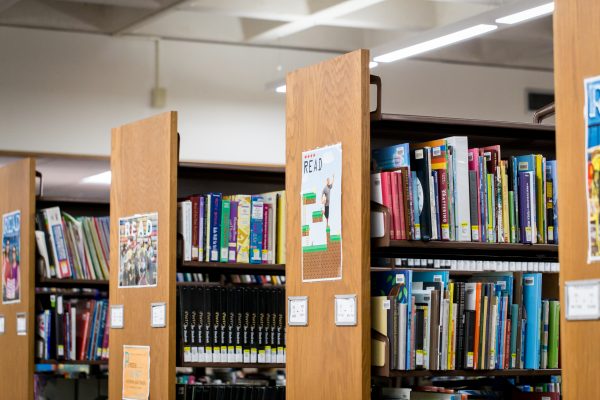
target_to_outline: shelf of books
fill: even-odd
[[[37,266],[35,287],[36,317],[36,331],[34,351],[36,377],[34,385],[37,396],[43,396],[44,387],[51,381],[49,373],[61,379],[66,376],[75,379],[92,377],[106,385],[108,360],[109,330],[107,323],[108,310],[109,246],[109,203],[38,198],[36,202],[37,210],[35,215],[36,261]],[[78,382],[73,382],[74,390],[78,391]]]
[[[300,367],[308,360],[318,366],[312,372],[289,369],[287,395],[293,400],[309,396],[367,399],[373,382],[375,399],[381,385],[412,391],[410,398],[445,398],[422,392],[430,391],[473,396],[495,393],[500,397],[514,391],[522,399],[538,399],[523,392],[523,386],[543,384],[552,392],[547,398],[557,398],[561,380],[559,268],[558,252],[557,173],[554,126],[391,114],[367,113],[370,82],[367,51],[359,51],[289,74],[287,81],[287,190],[292,199],[305,193],[309,173],[326,182],[323,197],[337,185],[342,194],[343,270],[340,281],[307,282],[305,236],[301,249],[288,239],[287,289],[290,296],[308,296],[309,307],[308,326],[288,326],[288,362]],[[319,159],[314,167],[305,158],[341,142],[342,178],[332,185],[333,166],[321,177]],[[333,317],[333,298],[340,295],[357,296],[355,327],[338,326]],[[360,372],[360,386],[341,390],[332,360]],[[317,336],[346,349],[344,355],[333,354],[314,343]],[[315,240],[321,222],[313,213],[306,228],[308,240]],[[325,388],[309,389],[303,387],[316,378],[338,383]],[[288,214],[288,223],[296,234],[305,215]],[[346,252],[366,252],[368,258],[354,267]],[[467,388],[457,384],[464,377],[487,377],[493,380],[470,380]],[[370,225],[370,239],[348,243],[368,230],[360,223]],[[331,230],[335,215],[327,218],[327,231]],[[327,104],[327,119],[317,110]],[[355,376],[347,376],[343,382],[353,385]],[[372,360],[368,368],[358,360]],[[352,118],[342,110],[353,108]],[[326,209],[317,202],[313,209]],[[386,90],[384,81],[376,90]]]
[[[234,371],[224,383],[257,375],[266,376],[283,373],[285,367],[284,285],[285,267],[285,233],[282,223],[285,210],[284,169],[278,166],[224,163],[178,162],[177,113],[170,112],[114,129],[112,162],[113,180],[111,207],[113,227],[123,226],[111,243],[120,243],[112,262],[121,269],[113,272],[114,283],[111,279],[111,304],[123,305],[124,328],[111,329],[111,371],[117,371],[109,380],[111,398],[120,396],[129,388],[123,374],[123,354],[127,346],[142,346],[150,355],[148,392],[152,398],[175,399],[176,390],[201,391],[216,379],[214,369]],[[153,224],[152,241],[144,249],[158,255],[158,259],[147,264],[147,277],[137,276],[127,267],[130,259],[134,265],[140,235],[144,236],[149,220]],[[149,308],[165,303],[164,325],[153,327]],[[126,223],[134,227],[142,227],[142,233],[123,230]],[[271,386],[276,380],[267,377],[266,386]],[[148,134],[155,139],[148,145]],[[148,153],[156,155],[153,159],[148,158]]]

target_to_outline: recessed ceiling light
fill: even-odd
[[[514,24],[553,13],[555,6],[553,1],[549,3],[545,4],[535,7],[519,12],[500,18],[496,19],[495,22],[501,24]]]
[[[286,93],[286,86],[285,84],[283,85],[277,86],[275,89],[276,92],[279,93]]]
[[[110,184],[111,182],[111,171],[106,171],[101,173],[90,176],[87,177],[82,180],[83,183],[92,184]]]
[[[485,24],[480,24],[471,27],[413,45],[373,58],[377,62],[391,62],[402,59],[450,45],[459,42],[490,32],[499,28],[495,25]]]

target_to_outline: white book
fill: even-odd
[[[381,212],[371,211],[371,237],[382,237],[385,235],[384,218],[384,214]],[[371,175],[371,201],[379,204],[383,206],[383,201],[381,179],[381,173],[375,173]]]
[[[53,276],[49,259],[48,250],[46,246],[45,231],[35,231],[36,242],[38,250],[44,262],[44,271],[46,278],[50,278]]]
[[[490,321],[490,326],[488,339],[489,341],[489,369],[495,369],[496,365],[496,343],[498,324],[498,297],[494,295],[493,301],[496,303],[492,303]]]
[[[70,359],[72,360],[76,360],[76,343],[77,321],[76,317],[77,315],[77,308],[73,306],[71,307],[70,316],[71,339],[70,348]]]
[[[178,203],[178,231],[183,237],[183,261],[191,261],[192,255],[192,209],[192,204],[190,200],[186,200]]]
[[[50,242],[52,247],[51,252],[53,256],[56,273],[57,278],[67,278],[71,277],[71,268],[68,257],[68,251],[66,247],[66,241],[59,207],[51,207],[53,208],[44,209],[43,213],[46,220],[47,230],[49,232]]]
[[[456,351],[457,329],[457,303],[452,303],[452,321],[451,321],[453,326],[452,335],[452,351],[450,355],[451,359],[451,370],[455,370],[456,369],[455,358]]]
[[[398,303],[399,317],[398,321],[399,325],[398,330],[398,359],[397,364],[399,370],[406,370],[406,344],[407,322],[407,303]]]
[[[430,201],[431,223],[432,231],[431,240],[438,240],[438,232],[437,217],[438,213],[436,205],[435,184],[433,176],[429,176],[430,183],[429,187],[430,191]]]
[[[450,302],[448,298],[444,298],[442,301],[442,342],[441,365],[441,370],[448,370],[448,330],[449,308]]]
[[[277,211],[277,199],[280,192],[270,192],[259,195],[263,197],[263,204],[270,204],[269,216],[268,237],[268,247],[266,253],[264,248],[263,250],[263,261],[267,261],[270,265],[275,263],[275,253],[277,237],[277,225],[276,221]]]
[[[455,136],[446,138],[447,147],[452,145],[454,162],[452,168],[454,173],[453,188],[454,209],[455,231],[455,238],[459,241],[471,241],[470,220],[469,176],[468,167],[468,138],[464,136]]]

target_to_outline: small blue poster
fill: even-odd
[[[588,218],[588,263],[600,261],[600,76],[585,79],[585,114],[586,176],[586,194]]]
[[[3,215],[2,222],[2,304],[20,303],[21,290],[20,245],[20,211],[15,211]]]

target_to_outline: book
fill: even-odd
[[[250,239],[250,263],[259,264],[262,262],[262,251],[263,231],[264,205],[262,196],[252,196],[251,201]]]
[[[560,302],[553,300],[549,300],[549,317],[548,340],[548,353],[547,368],[554,369],[559,367],[559,342],[560,331],[559,327],[560,319]]]
[[[230,231],[229,227],[230,219],[230,200],[227,198],[223,198],[221,202],[220,236],[220,251],[219,262],[228,262],[229,258],[229,235]]]
[[[524,309],[526,316],[527,323],[525,329],[525,369],[540,369],[541,312],[542,313],[541,295],[542,275],[538,273],[527,273],[523,275],[523,299]]]

